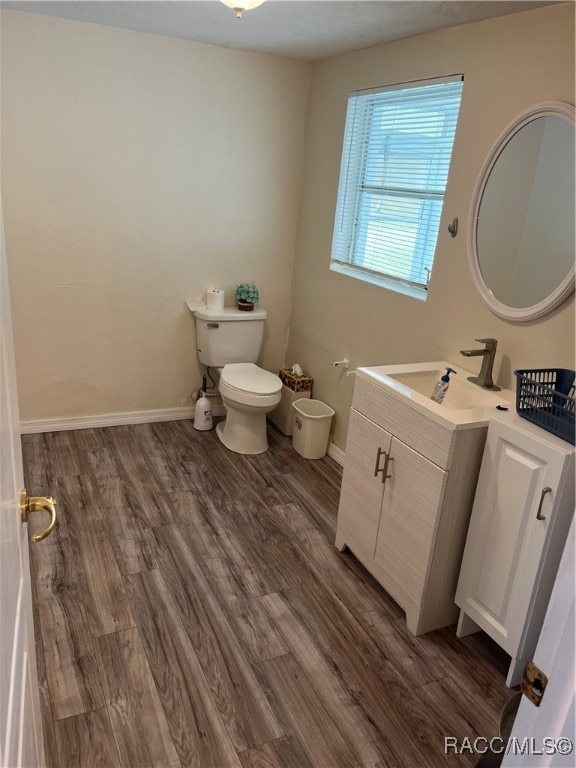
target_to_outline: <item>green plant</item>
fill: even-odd
[[[245,301],[253,304],[258,302],[259,298],[259,292],[255,285],[248,283],[243,283],[235,286],[235,297],[237,301]]]

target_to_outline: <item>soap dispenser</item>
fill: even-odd
[[[441,378],[436,385],[430,398],[435,402],[441,404],[444,399],[450,383],[450,374],[452,373],[456,374],[457,372],[449,367],[447,367],[446,372]]]

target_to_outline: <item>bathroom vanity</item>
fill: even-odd
[[[467,372],[459,366],[442,405],[429,400],[433,387],[449,363],[443,361],[400,366],[382,366],[357,370],[350,420],[335,545],[340,551],[348,547],[406,612],[408,629],[417,635],[457,622],[458,610],[454,603],[457,580],[489,421],[499,404],[512,402],[512,392],[491,393],[466,381]]]
[[[508,687],[520,683],[525,663],[532,658],[541,628],[574,511],[574,487],[575,447],[513,414],[490,422],[457,591],[456,600],[461,609],[457,633],[461,637],[483,628],[512,658],[507,679]]]

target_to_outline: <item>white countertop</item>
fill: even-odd
[[[465,429],[485,427],[491,418],[504,416],[515,411],[515,391],[504,389],[498,392],[489,392],[466,380],[476,374],[453,363],[445,361],[432,362],[358,368],[356,372],[357,376],[363,377],[384,388],[396,396],[407,401],[416,409],[433,419],[453,429]],[[453,378],[450,386],[459,391],[458,395],[466,394],[473,400],[477,388],[479,399],[492,402],[469,408],[450,408],[451,389],[449,387],[444,404],[438,404],[430,399],[434,384],[444,372],[447,366],[457,370],[457,374]],[[427,387],[425,394],[395,378],[409,377],[415,374],[422,374]],[[509,408],[507,412],[497,410],[497,404]],[[436,373],[434,376],[425,376]]]

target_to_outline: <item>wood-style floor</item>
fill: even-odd
[[[482,634],[458,640],[452,627],[414,639],[406,629],[403,613],[349,553],[339,554],[333,545],[341,472],[333,460],[306,461],[293,452],[290,441],[270,426],[271,450],[260,456],[244,457],[225,450],[213,433],[196,433],[188,421],[23,436],[27,490],[32,494],[52,494],[58,499],[59,525],[50,539],[31,545],[37,650],[48,766],[58,767],[203,768],[346,768],[354,766],[406,768],[475,765],[478,757],[444,755],[444,737],[496,736],[500,709],[510,693],[503,683],[508,659]],[[45,522],[43,515],[32,515],[31,532],[38,532]]]

